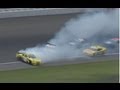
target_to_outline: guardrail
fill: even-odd
[[[0,9],[0,18],[4,18],[17,17],[32,16],[47,15],[62,14],[76,13],[85,12],[83,11],[87,8],[12,8],[8,9]]]

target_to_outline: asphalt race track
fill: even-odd
[[[33,66],[29,65],[28,65],[24,63],[17,61],[15,56],[16,52],[22,49],[24,49],[28,47],[33,47],[38,44],[40,43],[44,43],[45,42],[49,39],[53,37],[54,33],[58,31],[63,26],[65,22],[71,18],[75,17],[77,14],[77,13],[75,14],[57,15],[42,16],[28,17],[12,18],[4,19],[0,19],[0,70],[6,70],[22,68],[28,68]],[[88,62],[90,60],[86,60],[86,62],[83,58],[81,61],[79,57],[78,59],[74,60],[69,60],[71,61],[70,63]],[[52,65],[57,65],[57,62],[52,62],[45,64],[45,66]],[[59,65],[60,64],[68,63],[68,60],[62,60],[61,63],[59,61]],[[107,57],[108,58],[112,58],[107,56],[110,56],[108,55],[103,57],[103,58]],[[118,55],[114,55],[114,57],[118,57]],[[92,60],[95,61],[95,59]]]

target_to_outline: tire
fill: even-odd
[[[92,56],[96,56],[96,52],[95,54],[94,52]]]
[[[29,59],[28,62],[29,64],[33,64],[32,63]]]
[[[102,53],[103,54],[105,54],[104,50]]]

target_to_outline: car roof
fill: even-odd
[[[92,46],[89,48],[96,49],[97,49],[97,46]]]
[[[97,49],[102,47],[100,46],[97,45],[89,47],[92,49]]]

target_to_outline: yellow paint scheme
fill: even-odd
[[[34,57],[34,58],[27,54],[21,53],[17,53],[16,56],[16,58],[21,60],[26,63],[36,66],[36,65],[40,65],[41,64],[41,60]]]
[[[83,53],[84,53],[89,56],[91,56],[102,55],[106,53],[107,50],[108,49],[102,46],[96,45],[97,46],[92,46],[89,48],[84,50]]]

